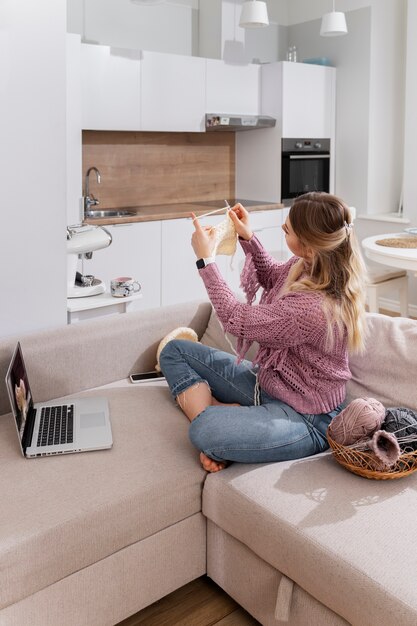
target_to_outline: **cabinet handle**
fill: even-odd
[[[132,225],[132,223],[121,223],[117,224],[112,224],[112,226],[116,228],[121,227],[131,227]]]

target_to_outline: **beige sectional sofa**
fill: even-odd
[[[417,589],[416,585],[417,473],[401,480],[371,481],[351,474],[336,464],[330,453],[291,462],[255,465],[234,464],[218,474],[206,475],[198,462],[198,453],[188,441],[188,423],[163,384],[145,387],[128,383],[127,375],[154,367],[157,344],[163,336],[178,326],[192,326],[203,341],[230,349],[208,302],[196,302],[151,311],[123,314],[20,337],[35,401],[74,395],[106,395],[109,400],[114,442],[112,450],[26,460],[21,455],[3,381],[17,338],[0,341],[0,626],[111,626],[205,572],[263,624],[298,626],[352,625],[357,626],[414,626],[417,622]],[[373,395],[389,406],[417,407],[417,321],[370,314],[367,321],[370,330],[367,355],[351,358],[353,378],[349,386],[349,396]]]

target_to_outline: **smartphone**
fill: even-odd
[[[149,382],[155,380],[165,380],[165,378],[161,372],[153,371],[147,371],[149,372],[138,373],[130,375],[130,379],[132,383],[136,383]]]

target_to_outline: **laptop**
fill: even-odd
[[[28,458],[33,458],[51,455],[91,451],[111,448],[113,444],[108,404],[107,399],[102,397],[70,398],[67,402],[52,401],[34,404],[20,343],[17,343],[6,377],[6,385],[23,455]]]

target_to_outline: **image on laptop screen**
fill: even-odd
[[[9,369],[6,381],[10,400],[20,438],[22,439],[26,422],[27,415],[32,402],[32,397],[28,379],[21,351],[20,344],[18,343]]]

